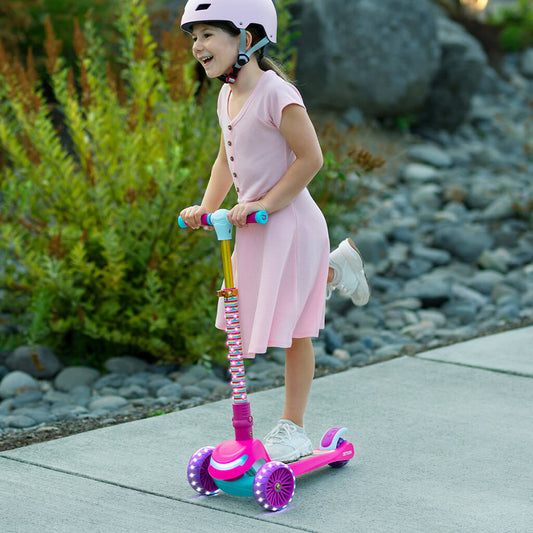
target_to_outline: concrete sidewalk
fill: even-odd
[[[307,413],[307,430],[316,445],[327,428],[342,424],[350,429],[346,437],[354,443],[357,456],[345,467],[337,470],[326,468],[297,479],[295,497],[287,509],[278,513],[266,513],[251,499],[222,494],[209,498],[196,496],[186,481],[187,460],[202,445],[214,445],[233,436],[230,400],[226,400],[175,413],[88,432],[66,438],[0,453],[0,531],[4,533],[155,532],[245,532],[255,528],[259,532],[309,531],[412,532],[533,532],[533,326],[482,338],[372,366],[355,369],[315,380]],[[250,394],[256,436],[262,437],[278,419],[283,403],[283,389]]]

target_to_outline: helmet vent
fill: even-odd
[[[209,3],[205,3],[203,4],[199,4],[196,9],[196,11],[208,10],[207,9],[212,5]]]

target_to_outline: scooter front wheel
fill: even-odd
[[[194,490],[200,494],[205,495],[212,495],[220,492],[220,490],[211,476],[208,471],[209,466],[214,447],[203,447],[196,452],[190,459],[187,470],[187,475],[189,483]]]
[[[257,472],[254,479],[254,488],[253,490],[255,499],[260,506],[269,511],[278,511],[286,507],[292,499],[295,489],[295,477],[290,467],[283,463],[276,461],[272,461],[263,465]]]

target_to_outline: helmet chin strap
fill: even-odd
[[[241,68],[248,63],[251,57],[255,52],[269,43],[268,37],[265,37],[246,52],[246,32],[244,29],[240,29],[240,37],[238,57],[236,62],[229,73],[218,77],[223,82],[231,84],[235,83]]]

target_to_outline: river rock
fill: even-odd
[[[111,411],[120,409],[126,406],[128,403],[126,399],[120,396],[103,396],[105,397],[96,398],[90,402],[88,406],[89,410],[94,411],[98,410]]]
[[[62,369],[63,365],[49,348],[45,346],[20,346],[7,358],[6,363],[7,367],[11,370],[17,370],[22,371],[36,378],[43,378],[47,379],[52,378]]]
[[[205,398],[209,396],[210,392],[203,388],[196,385],[187,385],[183,387],[181,395],[182,399]]]
[[[165,397],[171,399],[177,399],[181,398],[182,394],[182,386],[178,383],[171,382],[164,385],[159,388],[156,392],[156,396],[159,398]]]
[[[44,394],[39,390],[31,389],[33,390],[28,390],[22,393],[17,395],[14,399],[13,403],[13,407],[16,409],[27,405],[36,403],[42,400]]]
[[[72,391],[76,387],[80,385],[92,385],[98,378],[101,374],[96,370],[88,367],[78,366],[74,366],[72,367],[68,367],[61,371],[56,377],[54,381],[54,385],[59,391],[68,392]]]
[[[529,78],[533,78],[533,47],[525,50],[522,54],[520,63],[521,73],[525,76]]]
[[[407,154],[410,158],[438,168],[446,168],[452,166],[453,160],[449,153],[448,153],[437,145],[427,144],[420,144],[412,147],[408,150]]]
[[[502,273],[492,270],[485,270],[475,273],[474,276],[468,282],[471,287],[480,293],[487,295],[491,295],[493,290],[496,285],[504,281],[505,277]]]
[[[26,415],[20,415],[12,414],[4,417],[0,422],[0,427],[8,427],[21,429],[30,427],[36,425],[36,421],[32,418]]]
[[[37,381],[33,377],[26,373],[21,371],[12,371],[2,378],[0,385],[0,398],[9,398],[30,390],[38,390],[39,386]]]
[[[126,378],[125,374],[110,373],[101,377],[93,384],[93,388],[98,391],[104,388],[110,387],[119,389],[123,385]]]
[[[461,260],[467,263],[474,263],[484,251],[492,246],[493,240],[488,231],[483,227],[470,224],[461,226],[447,225],[436,229],[434,236],[434,246],[448,251]]]
[[[429,274],[416,279],[406,282],[403,292],[404,297],[416,298],[421,301],[424,307],[439,307],[452,298],[452,284],[449,279],[437,275]]]
[[[356,241],[357,239],[357,246],[364,258],[365,262],[377,264],[387,258],[389,246],[386,236],[384,233],[376,229],[362,229],[357,232]]]
[[[118,374],[123,374],[130,375],[142,372],[147,368],[148,364],[140,359],[135,357],[127,356],[123,356],[121,357],[116,357],[108,359],[105,364],[105,367],[108,372]]]
[[[438,171],[432,166],[427,164],[419,163],[411,163],[406,165],[401,174],[402,178],[407,182],[416,183],[421,183],[428,182],[432,181],[436,179],[438,175]]]

